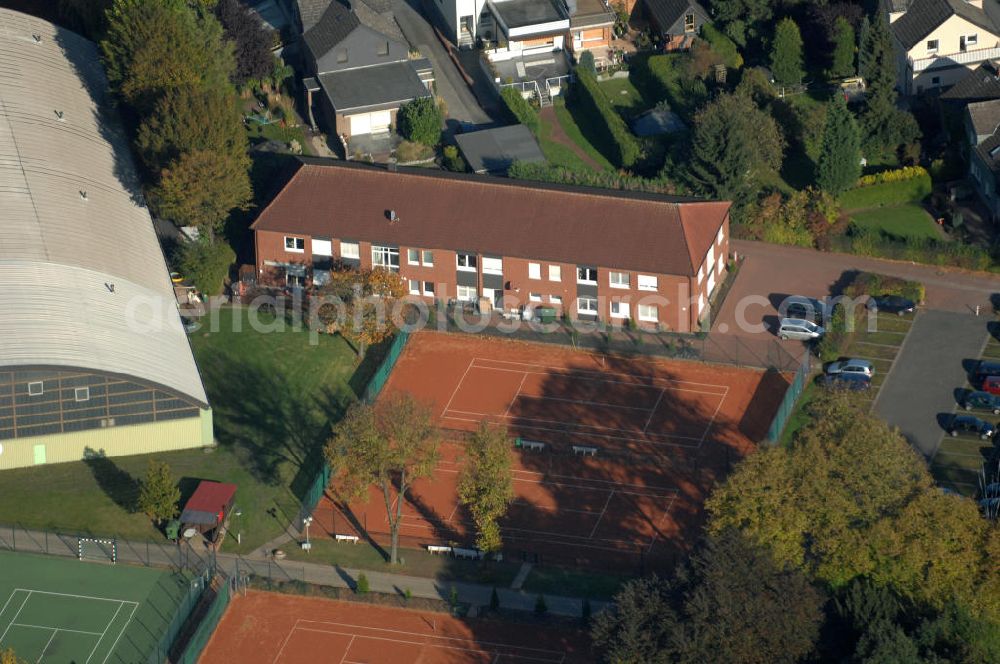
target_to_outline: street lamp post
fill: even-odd
[[[241,544],[242,526],[242,516],[243,514],[241,508],[236,508],[234,512],[235,516],[239,519],[238,524],[238,528],[237,539],[238,545]]]
[[[307,552],[311,550],[311,544],[309,540],[309,527],[313,520],[313,516],[307,516],[303,518],[303,522],[305,535],[305,541],[302,545],[302,548],[307,551]]]

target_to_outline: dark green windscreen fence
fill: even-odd
[[[769,428],[767,436],[767,441],[772,444],[776,444],[780,439],[788,420],[795,408],[799,398],[806,385],[811,369],[811,357],[807,349],[804,354],[791,385],[789,386]]]

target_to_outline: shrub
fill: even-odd
[[[836,303],[826,327],[826,333],[817,343],[815,349],[817,356],[824,362],[835,361],[843,354],[851,340],[858,321],[865,311],[864,307],[858,306],[853,308],[853,316],[849,316],[842,303]]]
[[[993,262],[989,251],[977,245],[958,242],[939,242],[923,238],[909,238],[904,241],[888,238],[877,232],[853,226],[848,250],[858,255],[901,260],[932,265],[957,267],[971,270],[984,271],[990,268]]]
[[[919,202],[929,196],[932,190],[931,177],[924,168],[917,167],[906,168],[862,177],[859,181],[859,186],[849,190],[840,196],[840,203],[846,209],[860,209],[896,205],[913,202]]]
[[[178,266],[183,276],[189,280],[199,292],[209,296],[221,294],[230,267],[236,260],[235,252],[224,240],[211,240],[203,236],[202,238],[184,243],[180,248],[178,254]]]
[[[459,604],[459,597],[458,592],[456,586],[452,585],[450,589],[449,596],[449,603],[452,609],[456,609]]]
[[[456,146],[448,145],[443,150],[443,162],[446,169],[455,172],[464,172],[467,170],[464,160],[460,155]]]
[[[728,37],[716,29],[709,23],[704,23],[701,29],[701,36],[722,59],[727,67],[733,69],[740,69],[743,65],[743,59],[739,52],[736,44]]]
[[[537,111],[533,107],[523,96],[520,90],[513,87],[504,87],[500,95],[511,121],[523,124],[529,128],[534,134],[538,134],[540,126],[540,122]]]
[[[860,273],[848,284],[843,288],[844,295],[854,298],[863,295],[898,295],[912,300],[919,303],[924,301],[925,293],[925,286],[921,283],[892,276],[866,272]]]
[[[655,178],[646,178],[619,173],[587,171],[579,171],[544,163],[514,162],[508,170],[508,177],[530,180],[630,191],[639,191],[674,195],[682,193],[675,183],[663,177]]]
[[[577,79],[573,89],[573,99],[578,108],[587,116],[595,129],[604,135],[609,148],[613,150],[613,154],[608,155],[615,165],[624,168],[630,168],[641,157],[641,148],[637,139],[631,134],[622,118],[615,109],[593,75],[585,71],[578,71]]]
[[[420,161],[432,158],[434,155],[433,149],[427,145],[403,140],[396,148],[396,156],[399,162],[406,163]]]
[[[633,58],[629,79],[639,88],[645,98],[653,100],[666,100],[672,109],[689,121],[696,110],[702,107],[708,99],[708,93],[704,82],[691,76],[691,56],[687,54],[669,54]]]
[[[357,594],[366,594],[370,592],[370,585],[366,575],[362,571],[359,575],[356,582],[356,586],[355,590]]]
[[[593,54],[588,50],[584,50],[580,57],[579,56],[578,70],[584,71],[596,76],[596,66]]]
[[[440,109],[434,99],[430,97],[415,99],[401,106],[397,115],[397,131],[406,139],[429,146],[436,145],[440,140],[443,117]]]

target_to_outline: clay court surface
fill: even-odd
[[[516,499],[501,523],[506,553],[519,559],[561,561],[585,565],[616,561],[624,567],[654,558],[666,558],[697,537],[703,499],[716,481],[763,436],[788,384],[781,375],[691,362],[659,360],[647,357],[625,358],[479,336],[422,332],[415,334],[397,362],[383,393],[404,391],[429,404],[448,437],[458,441],[485,420],[506,426],[524,444],[515,454],[514,484]],[[472,546],[474,534],[470,515],[459,505],[456,488],[464,451],[459,441],[442,445],[442,458],[431,479],[415,482],[403,506],[402,541],[406,546]],[[329,535],[367,534],[382,544],[388,540],[388,526],[382,494],[372,487],[367,503],[353,503],[347,511],[324,499],[314,512],[317,522]]]
[[[553,628],[470,619],[458,619],[442,613],[424,612],[315,598],[252,591],[245,597],[234,598],[199,661],[203,664],[228,664],[232,662],[271,664],[311,664],[318,662],[349,664],[500,664],[566,664],[593,661],[586,636]]]

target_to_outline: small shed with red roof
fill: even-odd
[[[233,506],[237,485],[229,483],[224,483],[202,480],[185,505],[180,518],[182,531],[192,527],[202,534],[207,533],[220,527],[225,521]]]

